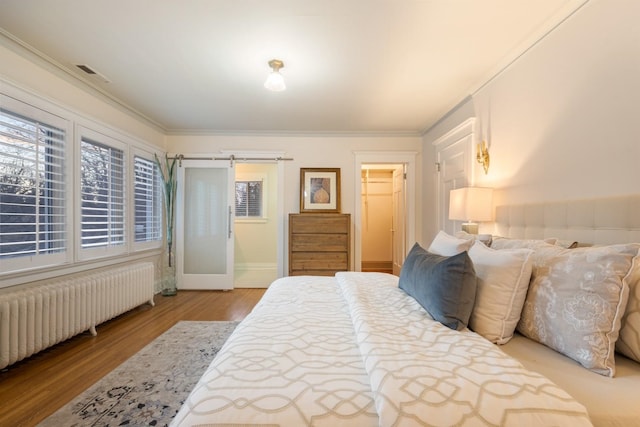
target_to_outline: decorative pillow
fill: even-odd
[[[518,323],[527,292],[531,275],[533,261],[531,249],[511,249],[497,250],[489,248],[477,241],[468,253],[473,263],[477,278],[477,290],[474,308],[469,321],[469,328],[481,335],[490,341],[499,344],[505,344],[511,339]]]
[[[619,352],[636,361],[640,362],[640,280],[636,277],[631,277],[628,279],[629,285],[629,297],[625,313],[622,319],[618,341],[616,343],[616,348]],[[634,259],[635,266],[631,269],[635,272],[640,271],[640,257]]]
[[[450,235],[443,231],[439,231],[429,247],[428,251],[434,254],[445,256],[453,256],[470,249],[474,242],[473,240],[467,239],[460,239]]]
[[[636,266],[640,243],[597,247],[566,249],[550,245],[536,250],[532,277],[518,329],[523,334],[568,356],[590,370],[606,376],[615,376],[614,351],[629,293],[629,283],[637,281],[638,273]]]
[[[491,247],[495,249],[511,249],[520,248],[535,249],[540,246],[544,246],[548,244],[554,245],[557,241],[557,238],[535,239],[516,239],[508,238],[497,236],[493,236],[492,241]]]
[[[463,330],[467,325],[473,308],[476,292],[476,277],[473,264],[466,251],[450,257],[429,253],[416,243],[409,253],[402,267],[399,280],[399,287],[419,302],[435,320],[454,330]]]

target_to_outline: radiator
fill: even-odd
[[[8,290],[0,294],[0,369],[87,330],[96,335],[95,326],[146,302],[153,305],[154,285],[154,265],[149,261],[70,278],[56,280],[49,283]]]

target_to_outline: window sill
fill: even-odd
[[[61,276],[83,272],[118,264],[126,263],[142,259],[146,259],[160,256],[163,248],[149,250],[139,251],[122,256],[104,258],[99,260],[85,261],[51,267],[35,268],[18,272],[14,272],[0,273],[0,278],[2,278],[2,283],[0,289],[13,286],[26,284],[37,281],[50,279]]]
[[[268,222],[268,218],[253,218],[249,219],[241,218],[236,218],[235,221],[236,224],[253,223],[259,223],[263,224]]]

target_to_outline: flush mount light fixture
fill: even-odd
[[[271,59],[268,63],[272,70],[272,72],[268,75],[267,79],[264,84],[264,87],[272,91],[284,91],[286,88],[283,77],[280,73],[279,70],[284,67],[283,61],[276,59]]]

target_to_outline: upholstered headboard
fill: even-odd
[[[514,238],[531,239],[554,238],[565,240],[576,241],[581,245],[604,244],[640,242],[640,195],[628,196],[516,205],[496,207],[493,230],[490,229],[482,232],[490,232],[495,235]]]

